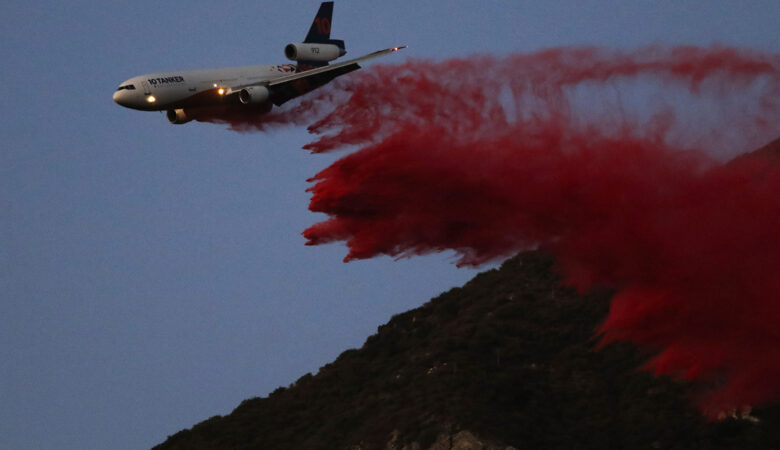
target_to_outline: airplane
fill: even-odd
[[[113,95],[113,100],[121,106],[142,111],[166,111],[166,116],[171,124],[183,124],[199,117],[220,117],[228,114],[245,113],[266,114],[275,106],[280,106],[286,102],[324,85],[337,77],[359,69],[358,63],[395,52],[407,46],[401,46],[380,50],[351,60],[332,64],[328,63],[346,54],[344,41],[330,39],[333,7],[333,1],[321,2],[319,10],[303,42],[288,44],[284,50],[285,56],[298,64],[261,65],[186,71],[162,72],[136,76],[121,83]]]

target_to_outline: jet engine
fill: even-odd
[[[320,61],[324,62],[334,60],[347,53],[345,49],[333,44],[307,43],[290,43],[285,48],[285,56],[289,59],[295,61]]]
[[[170,123],[175,124],[183,124],[188,122],[192,120],[192,118],[187,116],[183,109],[171,109],[166,112],[166,116]]]
[[[240,90],[238,95],[241,103],[246,105],[251,104],[259,104],[264,103],[270,98],[270,93],[268,89],[264,86],[252,86]]]

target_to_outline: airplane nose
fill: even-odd
[[[123,97],[124,91],[115,91],[113,95],[113,101],[120,105],[125,106],[123,101]]]
[[[133,92],[125,90],[119,90],[114,92],[113,97],[113,101],[120,105],[124,107],[133,108],[134,102],[133,96]]]

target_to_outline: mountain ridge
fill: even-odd
[[[611,293],[603,290],[584,295],[561,285],[553,257],[541,251],[523,253],[505,262],[500,268],[481,273],[462,287],[449,290],[418,308],[396,315],[358,349],[348,350],[314,374],[306,374],[289,387],[277,389],[267,397],[244,400],[229,416],[217,416],[175,434],[154,449],[312,449],[549,448],[780,448],[780,433],[772,429],[780,417],[779,408],[766,408],[751,415],[738,416],[716,423],[706,421],[693,406],[696,393],[689,384],[656,377],[637,369],[649,357],[627,343],[610,344],[598,350],[594,332],[608,311]]]

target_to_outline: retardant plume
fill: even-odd
[[[645,368],[659,374],[697,380],[702,388],[701,409],[708,413],[780,399],[780,273],[780,195],[780,169],[757,158],[744,158],[728,165],[721,162],[780,134],[780,56],[727,48],[651,47],[628,53],[593,49],[558,49],[503,58],[478,57],[433,63],[414,61],[401,66],[380,66],[358,73],[337,87],[350,97],[308,128],[322,137],[305,147],[315,152],[362,146],[315,176],[310,209],[331,216],[303,232],[310,245],[344,240],[349,248],[348,260],[384,254],[399,257],[446,250],[458,252],[460,264],[476,265],[540,245],[556,253],[567,281],[583,290],[605,285],[617,291],[608,317],[599,331],[605,342],[620,340],[637,343],[655,354]]]
[[[282,108],[272,108],[270,112],[260,109],[253,111],[247,112],[245,108],[238,107],[226,108],[214,108],[195,112],[188,111],[196,121],[230,125],[228,129],[239,132],[268,131],[281,126],[294,125],[306,125],[311,123],[322,116],[322,110],[328,108],[335,100],[334,95],[338,95],[338,90],[328,89],[317,91],[317,95],[302,98],[293,104],[286,105]]]

